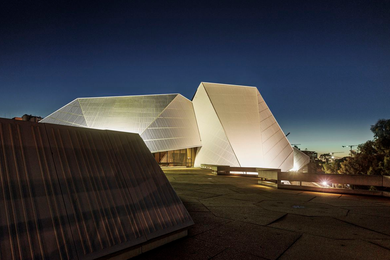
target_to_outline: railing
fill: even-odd
[[[253,174],[257,175],[261,174],[266,176],[269,178],[275,178],[277,177],[277,173],[280,172],[280,169],[263,168],[249,167],[232,167],[225,165],[217,165],[205,164],[201,164],[201,168],[205,168],[210,169],[215,173],[219,175],[252,175],[253,177]]]
[[[276,180],[278,189],[291,189],[306,190],[336,193],[340,193],[363,194],[367,195],[390,196],[390,192],[385,190],[390,187],[390,176],[366,175],[356,175],[334,174],[309,174],[290,172],[279,172]]]
[[[260,168],[252,167],[232,167],[225,165],[218,165],[202,164],[200,167],[210,169],[215,173],[219,175],[233,175],[238,172],[244,173],[244,177],[248,172],[256,174],[261,179],[258,183],[265,185],[270,185],[278,188],[279,189],[292,189],[316,191],[335,193],[342,193],[359,194],[385,196],[390,197],[390,191],[387,191],[390,186],[390,176],[366,175],[325,174],[314,174],[291,172],[283,172],[279,169]]]

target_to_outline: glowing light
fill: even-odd
[[[328,186],[328,182],[327,181],[323,181],[322,184],[323,186],[327,187]]]

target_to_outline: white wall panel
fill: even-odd
[[[162,151],[183,149],[187,148],[200,147],[201,143],[192,102],[179,94],[147,128],[141,135],[149,149],[153,152]]]
[[[291,152],[288,157],[286,157],[284,161],[282,163],[278,168],[283,170],[284,171],[288,171],[290,169],[291,165],[291,161],[293,161],[294,157],[294,156],[293,152]]]
[[[240,164],[247,167],[254,166],[263,166],[262,157],[262,141],[260,125],[260,118],[258,112],[257,88],[231,85],[206,83],[202,83],[208,95],[230,143]]]
[[[263,98],[259,92],[257,92],[258,105],[259,109],[259,113],[263,142],[263,159],[265,163],[268,162],[269,167],[274,168],[279,168],[283,171],[289,171],[293,166],[293,151],[289,142],[287,138],[274,117]]]
[[[195,161],[195,166],[198,167],[202,164],[211,164],[235,166],[241,166],[238,161],[230,144],[226,136],[225,132],[213,107],[203,85],[201,83],[194,97],[193,102],[194,109],[202,142],[202,146],[197,155]]]

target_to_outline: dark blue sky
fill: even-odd
[[[369,128],[380,118],[390,118],[390,1],[274,1],[49,1],[22,1],[10,0],[0,2],[0,117],[20,116],[26,113],[45,116],[77,97],[169,93],[180,93],[190,99],[201,81],[257,86],[285,133],[290,132],[290,142],[301,144],[301,148],[313,149],[322,152],[349,152],[340,145],[358,144],[373,138]]]

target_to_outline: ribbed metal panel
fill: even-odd
[[[134,201],[134,205],[138,206],[141,210],[137,210],[137,218],[143,220],[145,234],[149,239],[187,227],[193,224],[192,219],[181,201],[172,188],[169,182],[151,154],[145,144],[139,136],[135,134],[131,135],[125,133],[117,132],[110,134],[109,138],[117,155],[117,161],[120,171],[125,172],[124,177],[128,190]]]
[[[192,220],[161,170],[138,134],[132,134],[47,124],[37,124],[1,119],[0,124],[0,168],[1,180],[0,209],[3,213],[0,217],[1,228],[0,239],[0,259],[94,259],[144,242],[148,240],[193,225]]]
[[[51,154],[49,142],[46,135],[45,126],[41,124],[0,119],[0,185],[1,189],[0,196],[0,259],[43,259],[72,259],[76,257],[62,195]]]

